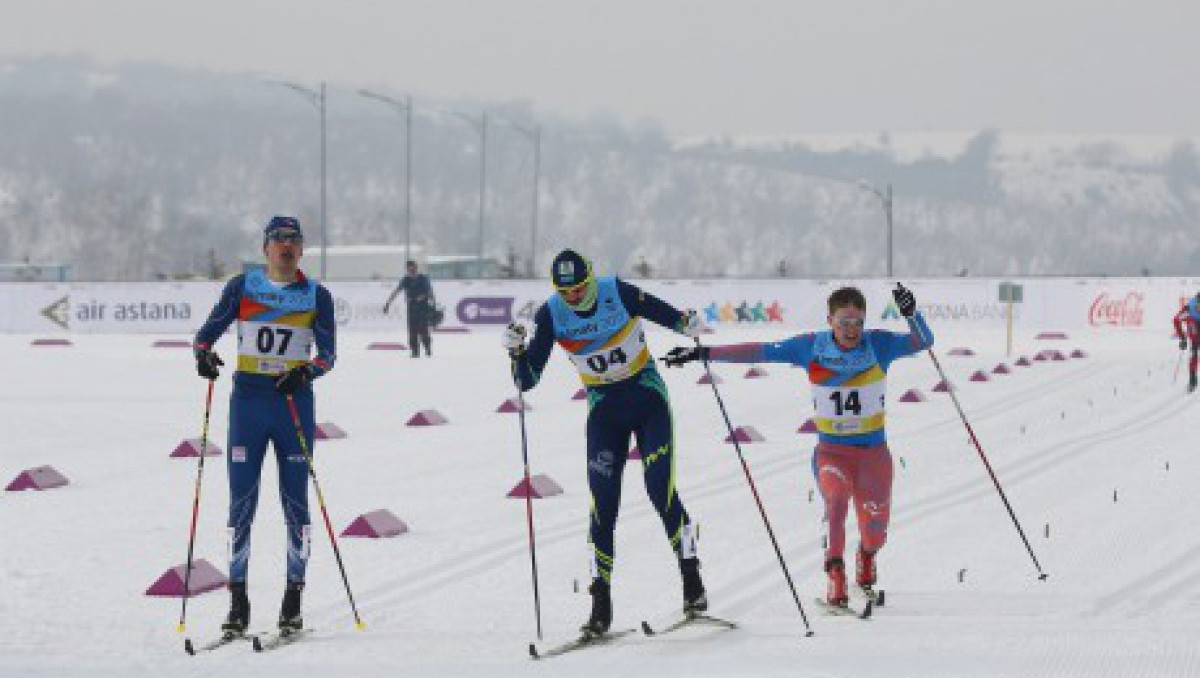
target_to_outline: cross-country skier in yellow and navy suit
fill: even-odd
[[[592,552],[592,613],[582,629],[585,634],[600,635],[609,629],[612,619],[610,587],[615,560],[614,535],[620,500],[621,480],[632,435],[641,451],[646,490],[665,527],[668,540],[677,557],[683,581],[685,611],[701,611],[707,608],[706,594],[699,572],[694,526],[676,489],[673,428],[666,387],[652,360],[641,325],[641,318],[695,338],[701,330],[701,322],[694,310],[684,313],[633,285],[612,277],[595,277],[590,261],[569,248],[557,255],[552,264],[552,281],[557,291],[536,311],[534,335],[526,349],[524,326],[514,323],[505,330],[503,342],[513,361],[514,380],[522,391],[536,386],[556,341],[567,353],[587,390],[589,410],[586,431],[588,481],[592,500],[589,535]]]

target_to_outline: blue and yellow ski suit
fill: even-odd
[[[209,317],[194,339],[197,348],[210,348],[236,319],[238,323],[238,356],[230,407],[227,456],[230,495],[229,532],[230,580],[245,583],[250,553],[250,535],[258,500],[261,471],[268,442],[273,444],[278,467],[280,496],[288,535],[287,577],[290,582],[304,582],[311,532],[307,496],[307,465],[285,396],[275,391],[276,378],[297,366],[309,364],[315,378],[329,371],[335,362],[336,328],[332,296],[325,287],[299,273],[299,280],[283,287],[268,280],[260,269],[231,278]],[[308,450],[313,451],[315,411],[311,384],[307,384],[292,395]],[[315,343],[316,358],[308,359]]]

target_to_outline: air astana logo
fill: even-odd
[[[41,310],[41,314],[49,320],[64,329],[69,329],[69,296],[64,296]]]
[[[785,310],[778,301],[773,301],[771,305],[767,306],[760,300],[753,307],[746,301],[742,301],[737,305],[727,302],[719,306],[717,302],[713,302],[704,308],[706,322],[712,323],[784,323],[783,315]]]

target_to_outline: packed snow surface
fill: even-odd
[[[741,623],[734,632],[695,628],[658,638],[634,637],[535,663],[525,649],[536,637],[524,500],[505,498],[523,474],[519,415],[495,411],[512,393],[506,358],[494,333],[436,336],[433,360],[365,347],[388,336],[342,335],[337,369],[317,383],[318,422],[335,422],[349,437],[316,444],[317,473],[335,532],[370,510],[389,509],[411,529],[395,539],[341,539],[340,547],[366,629],[357,631],[313,493],[314,548],[305,600],[305,621],[316,633],[289,647],[257,656],[244,643],[194,658],[182,652],[179,599],[146,598],[143,591],[164,571],[185,561],[197,460],[168,457],[179,442],[201,434],[205,389],[187,349],[151,348],[153,337],[79,335],[71,347],[33,347],[27,335],[0,335],[5,367],[0,412],[5,439],[0,469],[4,484],[24,469],[51,464],[71,480],[64,488],[0,494],[0,676],[62,676],[355,676],[880,676],[1200,676],[1200,548],[1196,404],[1185,394],[1186,366],[1175,381],[1177,348],[1162,332],[1073,334],[1068,341],[1042,342],[1018,335],[1013,356],[1005,356],[1003,335],[936,327],[938,355],[1045,572],[1042,581],[947,394],[931,392],[940,377],[926,354],[900,361],[890,370],[889,439],[896,462],[892,531],[878,564],[887,602],[869,621],[826,616],[813,600],[822,593],[822,511],[810,468],[814,436],[796,432],[813,410],[803,370],[773,364],[767,378],[744,379],[745,365],[714,365],[732,424],[757,428],[766,441],[744,444],[743,451],[815,635],[805,638],[806,627],[783,577],[712,391],[698,365],[663,371],[673,400],[679,493],[700,529],[700,549],[712,613]],[[534,503],[544,642],[567,640],[587,615],[588,507],[583,438],[587,404],[571,398],[580,385],[558,349],[526,413],[530,470],[558,480],[566,492]],[[669,621],[681,603],[681,587],[672,554],[631,461],[617,533],[614,629]],[[255,629],[268,630],[276,618],[284,581],[284,536],[272,461],[263,476],[249,583]],[[226,461],[212,456],[205,464],[196,554],[225,571]],[[190,600],[186,634],[200,643],[217,635],[228,595],[219,590]],[[997,376],[992,367],[1047,348],[1086,351],[1086,358],[1034,363]],[[224,450],[230,380],[217,381],[210,436]],[[761,341],[786,337],[791,329],[721,330],[707,342]],[[405,427],[409,416],[433,408],[449,418],[444,426]],[[648,338],[657,356],[687,339],[656,331]],[[909,387],[925,392],[926,403],[897,402]],[[949,357],[955,346],[971,347],[975,356]],[[967,381],[976,369],[989,372],[989,382]],[[858,544],[852,516],[848,550]],[[219,345],[230,363],[232,338]]]

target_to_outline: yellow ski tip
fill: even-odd
[[[366,630],[366,624],[362,621],[357,621],[356,626],[357,630],[362,631]]]
[[[180,622],[177,626],[177,632],[182,634],[186,632],[186,626],[184,622]]]

